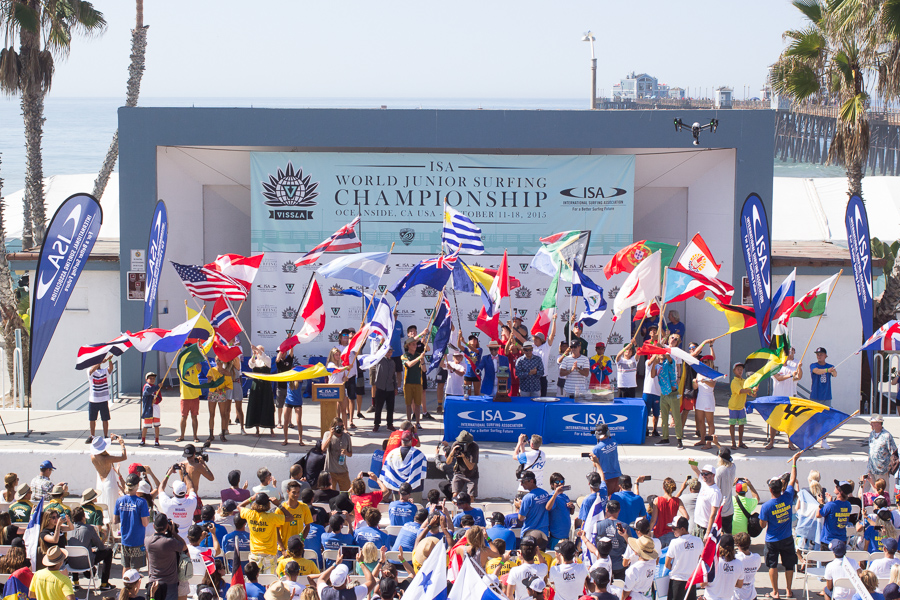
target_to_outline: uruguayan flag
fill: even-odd
[[[447,600],[447,549],[442,538],[434,547],[403,595],[404,600]]]
[[[484,254],[485,248],[482,239],[482,231],[467,217],[458,211],[445,205],[442,236],[442,245],[450,252],[458,252],[462,254]]]
[[[414,490],[423,482],[426,476],[428,460],[424,452],[415,447],[411,447],[404,460],[401,451],[403,447],[398,447],[390,452],[385,458],[381,478],[387,488],[397,492],[401,484],[405,482],[410,484]]]

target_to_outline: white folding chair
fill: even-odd
[[[815,562],[828,563],[835,559],[834,554],[830,551],[813,550],[805,553],[806,565],[804,577],[804,593],[807,599],[809,600],[809,578],[814,577],[819,582],[823,582],[824,578],[825,566],[815,567],[810,566]]]
[[[391,536],[397,536],[402,528],[402,526],[395,526],[389,525],[385,527],[385,529],[386,533]]]
[[[856,550],[854,551],[847,551],[845,556],[858,562],[863,561],[868,561],[870,556],[869,552],[860,550]]]
[[[66,549],[68,552],[68,557],[66,564],[70,571],[77,573],[89,572],[89,582],[87,594],[89,598],[91,592],[95,587],[95,576],[93,568],[93,558],[91,552],[86,548],[82,546],[68,545]]]
[[[330,504],[326,503],[313,503],[313,506],[318,507],[324,510],[330,514],[331,513],[331,509]]]
[[[485,514],[486,519],[489,519],[491,513],[496,512],[500,512],[505,514],[511,510],[512,506],[510,503],[484,502],[486,503],[482,503],[483,510]]]
[[[267,587],[273,584],[280,579],[277,575],[273,574],[258,574],[257,584]]]
[[[5,584],[7,581],[11,576],[11,574],[0,574],[0,584]]]

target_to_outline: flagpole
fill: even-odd
[[[372,299],[367,306],[365,302],[364,292],[363,295],[363,304],[364,310],[361,321],[360,329],[364,326],[368,311],[372,306],[374,302],[375,294],[373,293]],[[390,256],[396,242],[392,242],[391,246],[388,253],[388,257]],[[379,278],[379,285],[383,274],[383,269],[382,274]]]
[[[305,293],[304,291],[303,299],[301,303],[298,307],[291,325],[290,329],[293,331],[294,326],[299,315],[301,307],[306,300],[312,283],[313,283],[316,271],[311,274]],[[252,341],[251,343],[251,350],[252,348]]]
[[[573,310],[574,290],[574,282],[570,282],[571,284],[569,293],[570,297],[569,315],[568,332],[568,336],[567,345],[571,347],[572,332],[575,322]],[[568,261],[564,261],[567,267],[572,271],[574,277],[574,269],[569,265]]]
[[[698,564],[687,581],[692,582],[704,563],[701,550],[701,557]],[[694,584],[685,588],[685,596],[681,599],[673,599],[676,600],[685,600],[690,592],[690,588],[697,585],[695,582]],[[707,531],[703,541],[703,546],[704,548],[711,535],[711,531]],[[714,522],[718,521],[720,517],[723,506],[719,506],[717,510],[716,518]]]
[[[237,313],[234,313],[234,310],[226,296],[224,294],[222,297],[228,307],[232,312],[235,316],[235,319],[238,323],[248,342],[252,349],[253,343],[242,324],[237,316]],[[299,314],[299,307],[298,312]]]
[[[510,313],[510,321],[511,323],[514,317],[512,302],[512,297],[510,281],[508,262],[508,248],[505,248],[504,257],[506,259],[507,281],[507,288],[509,305]],[[510,331],[510,339],[514,339],[512,335],[512,331]]]
[[[798,457],[802,454],[809,449],[813,447],[822,440],[826,438],[840,427],[851,419],[855,417],[860,414],[860,410],[856,410],[856,411],[843,420],[834,427],[824,434],[817,439],[808,446],[797,453],[785,462],[791,462],[794,458],[794,456]]]
[[[460,317],[455,291],[455,287],[451,286],[451,289],[453,293],[454,305],[455,311],[457,315],[458,322],[459,328],[459,332],[462,333],[461,317]]]
[[[821,320],[824,315],[824,311],[818,318],[815,325],[812,333],[803,352],[799,358],[801,363],[809,348],[809,347]],[[828,297],[826,301],[826,306],[831,297],[843,271],[843,269],[841,269],[838,274],[838,277],[836,278],[834,283],[829,291]]]

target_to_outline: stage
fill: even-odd
[[[49,458],[58,468],[51,479],[56,482],[67,481],[73,494],[95,485],[96,474],[90,464],[86,411],[31,411],[31,426],[35,433],[25,439],[26,413],[22,410],[1,410],[0,414],[12,435],[0,434],[0,456],[5,472],[15,471],[24,482],[37,475],[37,465]],[[226,475],[232,469],[240,469],[252,488],[258,467],[267,466],[279,481],[286,477],[290,465],[310,449],[312,436],[319,437],[319,412],[316,403],[307,401],[304,407],[305,447],[297,447],[296,430],[290,430],[291,445],[282,448],[283,433],[277,428],[274,436],[239,435],[238,426],[231,424],[229,442],[214,441],[209,453],[216,482],[202,482],[201,497],[218,497],[218,490],[227,486]],[[111,432],[125,436],[128,458],[123,467],[135,461],[150,465],[159,478],[180,458],[184,444],[174,444],[179,421],[177,397],[165,396],[162,406],[161,449],[151,446],[139,447],[138,400],[112,404]],[[657,438],[648,438],[643,445],[620,445],[619,454],[623,472],[633,475],[650,475],[653,479],[640,487],[643,495],[660,493],[662,479],[670,475],[680,484],[691,472],[687,462],[690,457],[702,464],[715,463],[715,453],[692,447],[697,438],[685,436],[685,451],[672,446],[652,446]],[[804,486],[809,469],[819,469],[825,482],[838,478],[857,482],[866,469],[867,449],[859,444],[867,438],[870,427],[866,419],[854,418],[828,439],[833,450],[811,449],[800,461],[800,479]],[[739,476],[750,478],[765,498],[765,480],[788,470],[790,453],[782,435],[773,451],[764,451],[765,429],[761,417],[751,413],[744,438],[750,449],[733,451]],[[484,441],[475,436],[480,448],[480,498],[512,498],[516,488],[513,443]],[[573,498],[586,493],[585,475],[590,469],[590,462],[580,454],[590,451],[592,444],[545,444],[549,462],[547,474],[560,471],[573,486]],[[380,447],[388,432],[371,433],[372,413],[366,413],[359,429],[352,431],[354,454],[349,460],[351,475],[368,470],[372,453]],[[432,458],[437,443],[444,437],[442,415],[435,415],[437,421],[423,421],[421,437],[425,453]],[[728,443],[727,410],[719,405],[715,419],[724,444]],[[205,402],[201,407],[199,432],[201,440],[206,440],[208,412]],[[900,436],[900,417],[887,417],[884,426],[896,437]],[[434,414],[434,394],[429,390],[428,405]],[[397,407],[403,408],[403,397],[397,397]],[[689,420],[688,435],[693,431],[693,420]],[[428,481],[426,489],[438,482]]]

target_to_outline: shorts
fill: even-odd
[[[227,399],[227,395],[226,397],[227,390],[218,390],[214,391],[210,390],[208,394],[206,400],[209,402],[214,403],[225,402]]]
[[[745,425],[747,421],[746,416],[746,409],[735,410],[729,409],[729,417],[728,421],[729,425]]]
[[[285,401],[287,393],[287,389],[285,388],[276,387],[276,391],[274,399],[275,404],[277,408],[283,408]]]
[[[395,373],[402,374],[403,370],[403,367],[401,358],[402,352],[398,353],[395,351],[392,359],[395,365]]]
[[[559,377],[556,383],[559,390],[563,390],[564,388],[566,379],[563,377]]]
[[[232,382],[233,384],[233,389],[225,391],[226,399],[231,399],[237,401],[243,401],[243,391],[241,381],[237,380]]]
[[[88,402],[88,421],[97,421],[97,415],[100,415],[100,421],[109,421],[109,402],[105,400],[102,402]]]
[[[355,401],[357,397],[356,388],[356,378],[355,376],[345,381],[344,386],[347,397],[350,401]]]
[[[154,427],[160,428],[160,407],[157,403],[151,406],[150,416],[143,416],[143,425],[145,428]]]
[[[642,397],[647,407],[648,417],[651,413],[655,417],[659,417],[660,413],[660,396],[653,394],[644,393]]]
[[[772,569],[777,568],[779,556],[782,564],[786,570],[792,569],[798,563],[793,537],[789,537],[782,540],[774,542],[765,542],[765,564],[767,568]]]
[[[688,411],[695,410],[695,406],[696,400],[688,396],[683,395],[681,400],[680,411]]]
[[[474,377],[464,376],[464,381],[467,383],[473,383],[481,381],[478,377]]]
[[[403,389],[404,398],[406,406],[416,405],[420,406],[422,405],[423,391],[423,386],[420,384],[404,384]]]
[[[445,384],[448,379],[448,370],[440,368],[438,371],[435,382],[438,384]]]
[[[147,555],[145,547],[131,547],[122,545],[122,564],[123,570],[133,569],[140,570],[146,566],[147,562]]]
[[[199,414],[200,398],[188,399],[182,399],[180,400],[181,416],[184,417],[190,415],[196,418]]]
[[[166,600],[176,600],[181,597],[187,597],[190,593],[190,585],[188,581],[174,583],[156,582],[158,586],[156,597]]]

